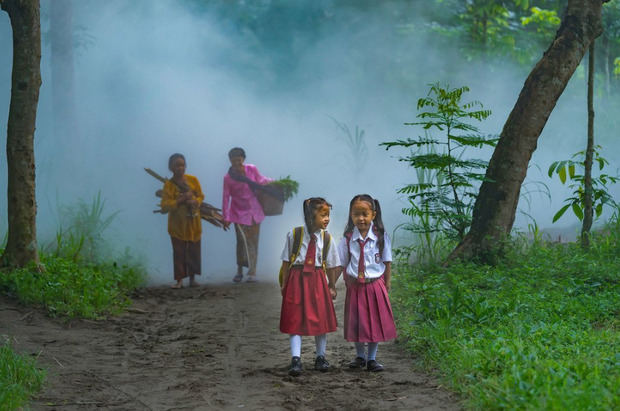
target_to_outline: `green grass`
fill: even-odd
[[[107,315],[118,313],[130,303],[128,295],[131,291],[143,284],[145,277],[143,269],[138,265],[119,265],[115,263],[78,263],[69,258],[65,258],[43,253],[41,259],[46,271],[40,273],[33,267],[0,273],[0,291],[15,297],[25,304],[39,305],[45,308],[51,316],[91,318],[101,318]]]
[[[506,409],[591,410],[620,409],[620,228],[616,225],[594,239],[592,249],[585,253],[576,244],[552,245],[541,242],[525,247],[515,243],[515,251],[495,267],[461,263],[449,267],[396,265],[393,283],[392,300],[400,332],[410,349],[426,367],[438,371],[454,390],[462,394],[467,407],[473,409]]]
[[[8,343],[4,343],[0,348],[0,410],[11,410],[18,409],[26,405],[30,397],[41,389],[45,376],[45,371],[36,368],[35,359],[16,354]]]

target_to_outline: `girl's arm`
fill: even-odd
[[[385,267],[384,276],[384,280],[386,287],[387,291],[389,292],[391,288],[391,262],[384,262]]]
[[[332,299],[336,299],[337,295],[336,284],[340,276],[342,269],[342,267],[338,266],[335,267],[327,269],[328,285],[330,293],[332,297]]]
[[[283,273],[282,283],[281,288],[281,293],[283,297],[284,295],[284,290],[288,280],[289,274],[289,262],[287,261],[282,261],[281,269]]]

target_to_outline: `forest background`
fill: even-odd
[[[346,220],[348,200],[357,192],[368,192],[382,201],[386,223],[401,250],[393,296],[400,328],[410,349],[420,355],[420,364],[439,371],[473,408],[604,408],[618,406],[618,247],[620,236],[617,208],[605,207],[590,252],[548,243],[575,240],[580,221],[569,212],[552,227],[553,218],[572,190],[547,176],[548,166],[586,148],[586,62],[578,68],[546,125],[530,164],[515,223],[515,241],[497,267],[458,264],[448,269],[421,258],[420,236],[405,229],[412,220],[400,211],[409,203],[396,190],[417,180],[418,173],[379,143],[423,135],[423,129],[402,125],[416,120],[416,101],[427,94],[430,83],[470,87],[465,99],[480,100],[493,114],[478,126],[484,135],[498,135],[527,75],[555,35],[567,1],[493,0],[258,2],[224,1],[99,2],[84,0],[55,11],[52,1],[42,1],[43,50],[41,95],[37,119],[36,152],[39,245],[52,253],[69,228],[84,225],[83,215],[93,217],[97,253],[86,258],[143,263],[151,285],[170,280],[169,246],[163,217],[151,212],[157,201],[153,194],[160,185],[142,171],[147,166],[166,175],[166,160],[173,151],[186,153],[189,173],[199,176],[208,201],[219,206],[222,177],[228,167],[227,150],[241,145],[266,176],[291,176],[300,182],[299,198],[322,194],[334,204],[331,231],[338,235]],[[620,3],[612,0],[603,9],[604,32],[597,40],[595,75],[596,144],[608,162],[605,173],[618,175],[618,130],[620,102]],[[292,200],[282,217],[271,217],[262,225],[261,272],[275,274],[284,232],[301,221],[301,212]],[[205,268],[207,281],[229,280],[234,254],[232,235],[207,227]],[[0,23],[0,83],[0,107],[7,111],[10,93],[10,26],[4,13]],[[98,316],[97,312],[68,312],[67,315]],[[610,185],[611,199],[618,198],[618,187]],[[130,289],[138,279],[132,273],[126,286]],[[443,254],[449,252],[449,243],[438,243]],[[6,215],[5,198],[0,198],[0,211]],[[477,155],[489,158],[490,147]],[[0,174],[6,178],[4,162]]]
[[[151,281],[161,282],[169,279],[168,241],[165,233],[165,218],[151,213],[157,201],[152,194],[160,184],[141,170],[148,166],[167,176],[166,159],[173,152],[187,153],[190,174],[199,176],[209,203],[220,206],[222,176],[228,168],[226,153],[231,146],[245,146],[249,162],[257,164],[265,175],[275,177],[291,175],[301,183],[299,198],[322,194],[334,204],[332,231],[339,234],[345,222],[348,201],[356,192],[369,192],[384,202],[386,225],[392,228],[408,220],[400,212],[407,200],[395,194],[396,189],[412,182],[414,171],[396,160],[397,152],[386,152],[378,143],[397,138],[414,137],[422,132],[402,124],[416,119],[415,101],[427,93],[429,83],[440,82],[456,87],[465,85],[472,89],[468,98],[479,100],[493,113],[480,127],[484,134],[498,134],[529,70],[553,38],[565,1],[340,1],[292,2],[166,1],[150,3],[70,1],[70,34],[54,32],[50,2],[42,1],[43,50],[41,91],[36,138],[38,225],[40,244],[53,241],[60,225],[68,226],[65,213],[79,201],[90,204],[100,191],[108,214],[118,211],[107,232],[118,255],[128,246],[148,264]],[[515,226],[525,230],[533,218],[555,238],[573,239],[578,230],[578,219],[566,216],[552,227],[551,220],[570,190],[546,177],[546,169],[554,161],[566,158],[585,147],[586,118],[586,72],[582,64],[574,76],[545,129],[533,157],[524,188],[548,184],[548,194],[539,193],[522,202]],[[604,8],[606,26],[598,48],[596,92],[596,141],[606,153],[616,152],[619,103],[617,3],[613,2]],[[276,273],[282,233],[300,221],[301,213],[292,201],[281,218],[269,218],[263,228],[260,261],[266,271]],[[207,228],[205,271],[214,275],[231,269],[233,258],[232,235]],[[10,24],[3,13],[0,75],[1,105],[8,112],[10,81]],[[363,132],[361,155],[347,140],[343,125],[353,134]],[[52,53],[53,42],[71,41],[70,53]],[[613,156],[607,154],[612,172],[619,167]],[[6,163],[1,164],[0,175],[6,175]],[[2,198],[0,208],[5,214],[6,202]],[[70,107],[69,112],[59,112],[58,107]]]

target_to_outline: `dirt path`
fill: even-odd
[[[328,336],[327,357],[333,366],[325,375],[313,370],[314,339],[306,336],[302,342],[302,361],[306,369],[300,377],[294,378],[286,375],[290,358],[288,337],[278,332],[280,300],[278,285],[270,283],[238,284],[210,285],[192,289],[147,288],[137,292],[131,311],[120,317],[102,321],[77,320],[67,323],[47,318],[42,312],[18,305],[4,297],[0,297],[0,334],[14,338],[18,351],[39,356],[38,363],[48,369],[46,387],[30,406],[36,410],[74,410],[97,409],[126,410],[215,410],[225,409],[307,410],[387,410],[459,409],[456,397],[438,387],[431,377],[410,371],[411,362],[399,346],[391,343],[380,344],[378,359],[387,366],[384,373],[351,372],[344,366],[354,355],[353,348],[343,340],[341,330]],[[336,306],[341,325],[344,289],[340,291]]]

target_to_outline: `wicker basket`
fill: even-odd
[[[283,211],[283,207],[284,203],[283,198],[283,188],[276,184],[269,184],[270,190],[276,193],[276,196],[269,194],[262,190],[257,190],[257,198],[263,209],[264,214],[267,216],[281,215]]]

